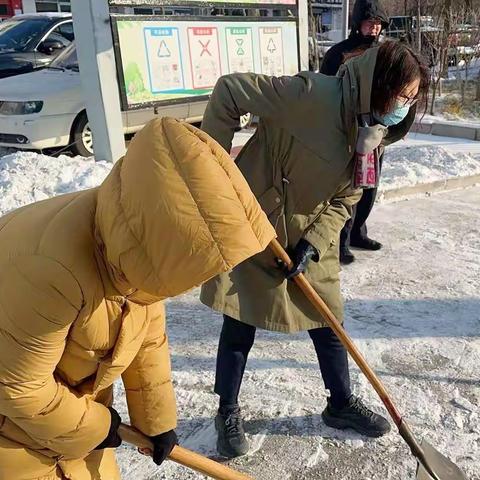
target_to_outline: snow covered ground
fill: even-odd
[[[3,156],[0,150],[0,215],[20,206],[45,199],[56,195],[94,187],[101,183],[110,171],[112,164],[105,162],[96,162],[92,159],[86,159],[82,157],[73,158],[63,155],[56,158],[32,152],[17,152],[7,151]]]
[[[376,206],[369,227],[372,236],[381,240],[385,246],[380,252],[356,252],[357,262],[342,271],[343,290],[346,299],[347,329],[384,382],[414,430],[461,466],[470,480],[480,480],[480,187],[424,198]],[[415,462],[400,438],[393,432],[380,440],[370,440],[351,432],[338,432],[325,426],[320,417],[326,399],[311,343],[306,334],[288,335],[260,332],[247,367],[241,398],[252,448],[248,456],[232,461],[230,465],[248,473],[258,480],[323,480],[334,478],[344,480],[410,480],[414,478]],[[216,346],[222,320],[198,302],[198,290],[168,302],[168,324],[179,415],[178,432],[183,445],[210,456],[216,456],[213,420],[216,404],[213,388]],[[98,185],[109,171],[111,165],[81,158],[53,158],[31,153],[0,152],[0,213],[53,195]],[[382,180],[389,189],[408,182],[425,182],[443,176],[480,173],[480,143],[411,134],[408,139],[389,149]],[[199,480],[205,477],[168,462],[160,469],[126,444],[117,451],[125,480]],[[381,403],[357,368],[352,365],[352,379],[355,391],[376,409],[382,409]],[[119,383],[116,404],[124,419],[129,419]],[[247,137],[243,132],[236,139],[237,144],[243,143]]]
[[[473,188],[425,198],[377,206],[369,226],[371,234],[385,242],[383,251],[369,253],[357,252],[357,262],[342,271],[343,290],[346,300],[347,330],[385,384],[417,435],[424,438],[463,468],[470,480],[480,480],[480,261],[480,188]],[[351,432],[338,432],[325,426],[320,417],[326,398],[311,342],[306,334],[290,335],[259,332],[247,368],[241,399],[252,449],[248,456],[228,463],[260,480],[325,480],[334,478],[344,480],[409,480],[414,478],[415,462],[400,437],[394,432],[379,440],[371,440]],[[215,435],[213,420],[217,401],[213,391],[216,345],[221,326],[221,318],[198,302],[198,290],[168,302],[167,309],[173,368],[180,420],[178,430],[183,445],[215,458]],[[124,479],[177,480],[205,478],[171,463],[159,469],[125,445],[118,454]],[[352,365],[352,379],[355,392],[377,409],[382,410],[381,403],[358,369]],[[115,405],[126,416],[126,405],[119,400]],[[117,398],[121,398],[121,389],[118,385]]]
[[[468,75],[468,79],[472,80],[476,79],[479,74],[480,70],[480,58],[475,58],[468,64],[468,68],[463,60],[459,62],[458,66],[452,66],[448,68],[448,79],[452,80],[455,79],[465,79]]]
[[[414,133],[410,133],[407,138],[387,148],[383,166],[380,189],[385,190],[425,183],[456,177],[461,177],[480,174],[480,142]]]

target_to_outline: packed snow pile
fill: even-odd
[[[113,166],[109,162],[95,162],[93,158],[76,157],[72,158],[64,155],[53,157],[32,152],[23,152],[10,149],[0,149],[0,215],[21,206],[57,195],[94,187],[101,183]],[[452,143],[452,139],[415,134],[408,136],[406,140],[387,148],[380,183],[380,190],[388,190],[452,178],[480,174],[480,142],[466,141]],[[246,143],[253,133],[247,131],[237,133],[234,140],[234,146],[238,147]]]
[[[386,190],[443,180],[455,177],[461,177],[480,174],[480,156],[475,156],[465,153],[452,151],[440,146],[400,146],[387,149],[383,166],[380,188]]]
[[[111,169],[112,164],[105,162],[96,162],[92,159],[77,157],[73,158],[62,155],[56,158],[32,152],[15,152],[0,156],[0,215],[24,205],[62,194],[94,187],[101,183]]]

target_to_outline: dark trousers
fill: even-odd
[[[370,189],[364,189],[362,196],[358,203],[352,208],[352,217],[346,223],[340,234],[340,248],[349,248],[351,243],[355,243],[355,240],[359,240],[368,236],[366,222],[373,208],[377,196],[378,188],[372,188]],[[383,160],[383,156],[382,154],[379,160],[380,170],[381,171]]]
[[[352,217],[346,223],[340,234],[340,248],[348,248],[352,241],[358,240],[367,237],[367,230],[366,221],[374,205],[378,188],[373,188],[371,189],[364,189],[362,196],[358,203],[352,208]]]
[[[248,355],[254,343],[256,328],[224,315],[224,321],[219,342],[216,369],[215,391],[220,397],[220,405],[233,405],[238,403],[238,397],[245,368],[247,361]],[[330,328],[309,329],[309,334],[313,342],[317,356],[322,376],[326,389],[330,390],[330,399],[333,406],[339,408],[343,407],[351,394],[347,351]]]

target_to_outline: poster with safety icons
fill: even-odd
[[[157,28],[149,27],[144,29],[145,45],[147,53],[149,73],[150,90],[154,93],[166,92],[180,90],[184,88],[184,82],[182,60],[180,49],[179,29],[175,27],[167,27]]]
[[[156,19],[147,20],[128,17],[115,20],[113,25],[119,40],[114,54],[123,74],[120,78],[122,105],[123,109],[138,108],[158,102],[166,104],[171,100],[179,102],[190,99],[207,99],[221,75],[239,72],[248,72],[279,76],[296,74],[299,70],[298,32],[295,20],[267,20],[257,21],[221,18],[223,20],[176,19],[172,20]]]
[[[217,80],[221,75],[221,66],[219,42],[218,31],[217,27],[191,27],[187,29],[190,56],[192,79],[193,88],[198,89],[213,88]]]
[[[261,72],[267,75],[278,76],[284,75],[284,56],[282,34],[282,27],[261,27],[259,30],[261,61]]]
[[[226,27],[226,41],[227,45],[228,67],[229,73],[242,72],[255,72],[254,63],[253,40],[252,27]]]

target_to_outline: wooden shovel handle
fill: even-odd
[[[177,445],[173,449],[168,458],[168,459],[217,480],[253,480],[253,478],[196,453],[187,449]],[[118,431],[122,440],[141,448],[147,448],[153,451],[153,444],[149,438],[133,427],[125,424],[121,424]]]
[[[402,418],[399,412],[394,405],[384,386],[374,372],[369,366],[364,358],[353,342],[347,334],[343,327],[303,274],[302,273],[292,278],[297,285],[316,309],[321,314],[328,325],[335,333],[378,394],[398,428],[402,423]],[[274,238],[269,245],[275,256],[281,260],[290,268],[294,265],[287,253],[278,241]]]

